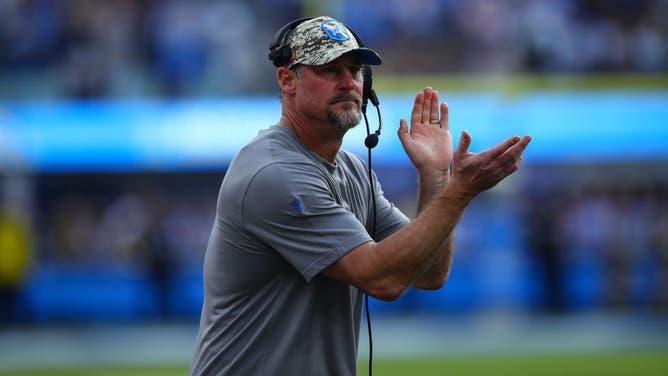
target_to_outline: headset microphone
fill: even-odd
[[[370,66],[365,64],[362,68],[364,80],[363,83],[363,97],[361,110],[367,125],[367,132],[368,134],[364,142],[365,146],[370,149],[374,148],[378,143],[382,128],[382,121],[379,106],[379,101],[375,92],[372,88],[372,72]],[[368,126],[368,122],[366,114],[367,106],[369,99],[378,112],[379,125],[378,128],[374,133],[370,133]]]

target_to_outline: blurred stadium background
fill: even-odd
[[[523,353],[525,357],[567,354],[602,354],[611,374],[668,374],[668,27],[667,0],[554,0],[411,0],[328,1],[268,0],[175,1],[5,0],[0,4],[0,349],[0,375],[31,369],[105,368],[111,366],[172,366],[182,374],[190,359],[202,297],[200,266],[213,217],[218,188],[232,155],[259,130],[275,122],[280,112],[273,68],[267,59],[267,46],[275,30],[295,17],[328,14],[345,22],[384,57],[384,64],[374,70],[374,83],[381,102],[385,130],[373,159],[387,195],[409,214],[414,212],[415,175],[395,136],[400,117],[408,117],[415,92],[430,84],[450,104],[452,129],[455,139],[464,128],[473,134],[472,150],[482,150],[513,134],[533,135],[520,172],[473,202],[457,231],[457,250],[450,281],[440,292],[410,292],[395,303],[371,302],[375,355],[378,360],[462,358],[468,364],[484,364],[481,357]],[[568,358],[568,374],[594,374],[601,370]],[[346,137],[346,147],[363,154],[363,128]],[[657,355],[624,368],[621,355],[647,352]],[[563,374],[538,372],[495,368],[503,374]],[[359,359],[369,356],[364,329]]]

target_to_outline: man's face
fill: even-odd
[[[301,67],[302,75],[301,84],[302,88],[299,99],[302,105],[302,110],[319,119],[325,118],[337,129],[345,132],[360,123],[361,116],[360,111],[361,107],[363,80],[361,66],[353,56],[345,55],[330,63],[320,66],[305,66]]]

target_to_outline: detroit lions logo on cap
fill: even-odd
[[[325,32],[329,38],[334,40],[341,41],[345,41],[350,39],[349,33],[346,28],[342,24],[335,20],[331,19],[327,19],[321,23],[321,27]]]

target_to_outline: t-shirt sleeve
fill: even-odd
[[[289,262],[309,281],[319,273],[351,250],[364,243],[372,240],[362,223],[349,211],[338,204],[328,188],[327,181],[318,170],[306,164],[273,163],[263,168],[251,180],[244,195],[242,206],[243,225],[255,236],[277,251]]]

